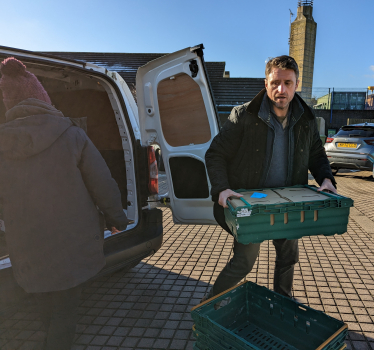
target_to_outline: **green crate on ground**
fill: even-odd
[[[221,350],[220,347],[226,346],[226,349],[239,350],[339,350],[346,348],[344,341],[347,334],[347,325],[341,321],[333,318],[320,311],[308,307],[263,287],[250,282],[245,282],[193,308],[191,314],[194,321],[194,333],[198,350]],[[219,306],[222,301],[226,302],[224,306]]]
[[[323,192],[318,192],[315,186],[300,185],[291,187],[251,190],[237,190],[236,192],[243,194],[242,198],[232,198],[227,201],[228,207],[224,209],[226,223],[237,241],[242,244],[255,243],[260,243],[265,240],[282,239],[296,239],[305,236],[342,234],[347,231],[349,209],[353,204],[353,200],[344,196]],[[254,193],[266,194],[266,198],[251,198]]]
[[[199,331],[200,332],[195,332],[196,340],[195,347],[196,345],[197,349],[205,350],[209,349],[210,350],[211,348],[215,350],[236,350],[231,346],[227,345],[226,343],[222,342],[221,343],[214,338],[204,333]]]

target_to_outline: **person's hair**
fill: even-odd
[[[269,59],[266,65],[265,72],[266,79],[267,79],[273,68],[279,68],[283,70],[290,69],[294,71],[296,75],[296,80],[298,80],[299,76],[299,71],[298,66],[295,60],[291,57],[286,55],[282,55],[274,58],[269,58]]]

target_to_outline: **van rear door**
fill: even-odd
[[[218,132],[218,121],[212,95],[207,78],[203,58],[203,46],[190,47],[152,61],[144,66],[140,67],[137,73],[136,86],[142,146],[156,144],[160,145],[169,189],[170,204],[172,209],[174,222],[189,224],[217,224],[213,217],[212,204],[210,196],[210,185],[206,170],[204,156],[213,138]]]

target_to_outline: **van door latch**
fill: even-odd
[[[192,78],[195,78],[196,77],[199,70],[199,68],[196,60],[192,60],[189,65],[189,66],[191,73]]]

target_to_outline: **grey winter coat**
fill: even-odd
[[[119,229],[126,229],[127,219],[122,208],[119,189],[101,155],[82,129],[73,125],[72,121],[64,116],[52,106],[37,99],[26,99],[5,113],[7,123],[0,125],[0,196],[3,202],[6,239],[15,277],[20,286],[30,293],[54,291],[69,289],[91,278],[103,268],[105,261],[103,250],[103,225],[97,206],[104,214],[106,219]]]

